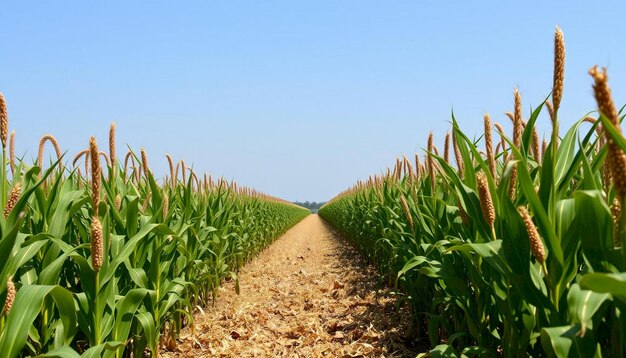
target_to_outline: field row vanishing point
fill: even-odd
[[[4,168],[0,172],[0,301],[0,357],[338,356],[567,357],[626,357],[626,142],[621,127],[624,106],[618,110],[609,87],[607,71],[596,66],[588,70],[598,110],[583,115],[570,128],[560,128],[559,111],[564,92],[565,48],[564,34],[557,27],[554,38],[554,73],[549,97],[525,113],[519,89],[513,90],[512,111],[505,114],[514,127],[510,137],[488,113],[483,116],[484,131],[479,137],[463,132],[454,117],[440,151],[431,132],[424,152],[399,158],[387,171],[358,182],[322,206],[318,216],[297,205],[224,179],[199,172],[165,154],[170,173],[155,179],[145,150],[117,153],[115,124],[111,125],[105,149],[94,136],[85,141],[85,148],[69,158],[51,134],[42,136],[35,164],[15,157],[16,131],[9,132],[9,113],[4,95],[0,94],[0,135]],[[543,140],[535,125],[543,113],[550,119],[552,129]],[[49,142],[55,150],[54,160],[46,159],[44,150]]]

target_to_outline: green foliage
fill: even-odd
[[[0,302],[6,302],[8,280],[14,281],[17,292],[11,309],[0,317],[0,357],[30,356],[61,357],[86,356],[101,357],[142,356],[147,348],[156,356],[164,335],[175,339],[182,326],[193,323],[193,307],[210,304],[215,300],[220,283],[227,279],[237,280],[237,272],[243,264],[309,213],[307,209],[242,190],[237,190],[235,185],[220,181],[218,185],[194,186],[191,181],[160,187],[150,175],[140,178],[115,167],[101,183],[103,189],[98,216],[103,228],[104,255],[101,269],[96,273],[92,265],[90,226],[94,216],[89,181],[74,172],[60,171],[56,164],[41,175],[38,167],[26,167],[22,162],[11,180],[0,170],[0,180],[3,184],[3,206],[7,201],[9,189],[19,183],[22,189],[19,199],[8,217],[0,217]]]
[[[429,340],[433,348],[430,356],[555,356],[559,357],[626,356],[626,262],[620,248],[620,240],[614,240],[614,219],[610,209],[615,193],[612,184],[603,181],[602,172],[607,149],[599,146],[595,127],[581,132],[582,120],[573,125],[558,142],[549,142],[542,159],[528,150],[535,121],[540,111],[540,107],[530,115],[519,149],[507,137],[508,149],[496,156],[497,172],[491,175],[487,160],[479,151],[478,144],[467,137],[452,120],[465,170],[462,174],[442,158],[432,153],[426,153],[434,162],[435,172],[429,173],[426,166],[418,178],[399,163],[393,172],[361,184],[323,206],[319,213],[344,235],[397,286],[412,309],[416,340]],[[484,218],[475,175],[482,171],[487,177],[496,219],[492,228]],[[533,256],[530,233],[518,211],[519,207],[528,207],[546,254],[545,263]],[[608,132],[624,150],[626,145],[619,132],[610,127]],[[515,164],[517,175],[512,196],[509,190]]]

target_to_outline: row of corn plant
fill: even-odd
[[[428,139],[425,158],[415,155],[415,162],[404,157],[383,175],[372,177],[341,194],[320,209],[320,214],[347,237],[398,288],[404,300],[411,307],[415,339],[429,342],[432,356],[555,356],[559,357],[626,356],[626,210],[622,210],[626,194],[626,141],[621,132],[622,116],[613,102],[606,71],[594,67],[590,70],[598,111],[585,114],[566,131],[559,132],[559,108],[563,92],[565,49],[562,31],[557,28],[555,35],[554,81],[551,95],[525,116],[519,91],[515,90],[513,111],[506,114],[513,124],[513,136],[507,136],[501,125],[484,116],[484,134],[472,139],[460,130],[453,114],[451,131],[445,136],[443,153],[439,153],[431,133]],[[542,143],[535,127],[540,114],[545,110],[552,122],[552,133]]]
[[[129,150],[122,163],[117,159],[115,143],[115,125],[111,125],[108,154],[100,149],[93,136],[88,147],[67,162],[54,136],[46,135],[41,138],[37,163],[29,165],[15,156],[15,132],[8,133],[8,116],[4,97],[0,94],[0,133],[5,170],[0,170],[0,204],[4,209],[0,221],[0,302],[4,303],[0,318],[0,357],[30,356],[53,357],[103,357],[158,356],[163,345],[172,348],[182,327],[192,324],[194,309],[214,302],[220,282],[234,279],[238,291],[237,271],[244,263],[310,212],[305,209],[224,180],[205,176],[201,178],[182,161],[175,165],[169,154],[170,174],[158,183],[150,170],[146,152],[142,149],[139,156]],[[44,149],[49,142],[54,147],[57,159],[49,163],[44,163]]]

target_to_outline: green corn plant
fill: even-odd
[[[160,185],[148,168],[146,152],[142,150],[140,160],[130,149],[126,159],[133,167],[119,164],[115,152],[115,128],[113,124],[109,139],[109,156],[98,150],[93,137],[89,149],[79,152],[73,163],[84,157],[87,170],[66,167],[57,142],[50,134],[41,139],[40,150],[47,141],[53,142],[58,159],[42,173],[43,150],[34,166],[15,160],[13,153],[6,157],[6,140],[3,136],[3,159],[12,171],[0,170],[2,214],[0,221],[0,300],[4,305],[0,317],[0,356],[5,357],[31,356],[52,357],[113,357],[142,356],[148,350],[157,357],[163,344],[174,341],[182,328],[193,323],[193,308],[214,303],[217,291],[223,280],[237,277],[238,269],[282,233],[309,214],[308,210],[224,181],[201,184],[192,170],[187,180],[180,181],[171,174],[172,182]],[[7,132],[6,113],[0,113],[0,134]],[[99,162],[103,156],[106,166]]]
[[[605,74],[594,68],[591,72],[600,114],[598,121],[586,114],[561,135],[558,126],[558,109],[562,92],[564,55],[563,34],[557,29],[555,36],[555,77],[551,99],[546,99],[523,120],[521,97],[517,90],[514,97],[513,136],[500,132],[499,151],[494,153],[490,117],[486,116],[484,137],[472,140],[460,129],[453,113],[452,126],[456,167],[449,160],[447,145],[443,158],[437,154],[431,133],[428,142],[425,165],[414,170],[400,162],[384,176],[372,178],[339,195],[320,209],[320,214],[341,232],[372,262],[378,266],[383,276],[392,279],[403,299],[412,308],[415,339],[431,341],[432,355],[521,357],[530,356],[625,356],[626,350],[624,314],[625,282],[624,228],[626,221],[621,205],[626,193],[626,154],[626,141],[621,133],[620,123],[623,118],[613,105]],[[549,140],[541,151],[535,125],[546,108],[554,126]],[[486,145],[484,151],[479,149],[484,138]],[[588,129],[582,126],[588,122],[592,124]]]

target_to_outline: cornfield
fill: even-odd
[[[559,108],[563,92],[565,49],[562,31],[557,28],[555,35],[554,79],[551,95],[528,113],[523,113],[521,94],[515,89],[513,112],[506,114],[513,122],[513,136],[506,135],[500,124],[492,124],[491,115],[484,116],[484,134],[476,140],[462,132],[453,115],[451,132],[445,137],[443,157],[438,154],[432,133],[428,139],[425,157],[415,156],[415,162],[404,157],[383,175],[373,176],[334,198],[319,213],[352,242],[398,290],[403,300],[412,308],[413,336],[431,346],[431,356],[555,356],[559,357],[626,356],[626,212],[623,208],[626,196],[626,143],[620,123],[624,117],[613,102],[606,71],[594,67],[590,70],[598,111],[586,114],[566,131],[559,133]],[[539,116],[546,110],[552,122],[552,132],[542,146],[535,126]],[[452,150],[456,166],[449,157]]]
[[[176,166],[169,154],[170,175],[159,183],[150,171],[147,154],[143,149],[139,156],[129,150],[122,165],[116,156],[115,141],[115,125],[110,126],[109,153],[100,150],[95,138],[91,138],[86,149],[78,153],[71,166],[67,166],[59,145],[52,135],[42,136],[37,163],[30,165],[14,157],[15,132],[8,135],[8,116],[4,97],[0,96],[0,131],[4,169],[0,171],[0,203],[4,210],[0,222],[0,302],[4,302],[0,323],[0,356],[85,357],[159,356],[159,347],[175,344],[177,335],[184,326],[193,326],[193,309],[215,302],[220,282],[227,280],[238,282],[237,272],[242,265],[289,228],[309,214],[308,210],[224,180],[205,176],[201,179],[181,161]],[[49,142],[54,146],[57,159],[50,163],[44,163],[44,147]]]

